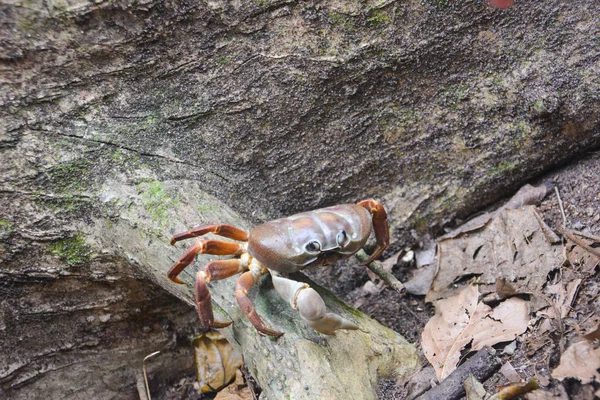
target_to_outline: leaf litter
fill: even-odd
[[[577,319],[579,324],[573,321],[573,307],[581,288],[591,287],[591,296],[598,303],[598,285],[594,284],[600,262],[600,239],[592,235],[562,228],[557,229],[564,239],[560,238],[544,221],[530,201],[538,202],[544,189],[530,187],[519,191],[520,198],[491,213],[485,214],[438,239],[435,256],[426,251],[428,259],[420,263],[426,266],[436,265],[436,272],[425,300],[435,305],[435,314],[425,326],[421,342],[425,355],[433,366],[440,381],[451,373],[468,352],[477,350],[484,346],[510,341],[521,335],[518,341],[530,357],[558,340],[561,355],[558,367],[552,371],[552,377],[561,381],[567,378],[577,379],[583,384],[600,381],[600,348],[591,341],[599,338],[599,315],[592,313]],[[528,394],[527,398],[563,398],[564,388],[553,386],[559,397],[554,397],[551,391],[540,389]],[[564,350],[564,337],[575,329],[583,339]],[[545,375],[537,376],[546,386],[551,382]],[[588,385],[581,389],[586,393],[595,389]],[[413,281],[404,285],[410,287]]]
[[[425,355],[433,366],[440,381],[456,369],[461,357],[461,352],[469,345],[472,352],[487,346],[491,346],[499,342],[512,341],[527,329],[529,318],[529,311],[527,302],[518,298],[511,298],[502,302],[495,308],[478,301],[479,293],[477,285],[469,285],[458,294],[447,299],[439,300],[436,305],[436,313],[425,326],[422,337],[422,345]]]
[[[438,242],[438,270],[426,299],[431,302],[448,296],[460,289],[454,284],[467,277],[479,276],[479,284],[484,294],[493,292],[498,277],[510,282],[516,282],[534,292],[540,291],[546,282],[548,274],[561,266],[564,260],[563,247],[560,243],[550,243],[544,233],[544,228],[535,216],[535,206],[525,206],[518,209],[505,209],[490,220],[483,227],[476,230],[462,233],[455,237]]]

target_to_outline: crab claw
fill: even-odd
[[[320,333],[331,335],[340,329],[346,329],[353,330],[360,329],[357,325],[349,321],[334,313],[327,313],[325,303],[319,294],[307,284],[284,278],[276,275],[272,275],[273,283],[274,287],[281,297],[290,302],[291,305],[298,310],[302,318],[307,324]]]
[[[297,298],[297,306],[301,316],[306,321],[308,325],[319,332],[330,335],[341,329],[346,329],[353,330],[360,329],[357,325],[349,321],[334,313],[326,313],[325,303],[319,294],[310,287],[300,291]]]
[[[368,210],[372,215],[373,231],[374,229],[377,245],[377,247],[373,254],[365,261],[361,264],[366,265],[378,258],[388,246],[390,241],[389,234],[389,228],[386,211],[381,203],[373,199],[370,199],[359,202],[358,205]]]

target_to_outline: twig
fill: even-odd
[[[558,228],[558,231],[564,235],[570,240],[572,241],[579,246],[583,248],[592,254],[598,257],[600,257],[600,252],[585,243],[580,239],[575,236],[572,231],[562,228]]]
[[[501,361],[495,354],[495,350],[490,347],[484,347],[447,377],[439,384],[416,399],[419,400],[435,400],[439,399],[452,400],[460,399],[465,393],[465,391],[463,383],[468,375],[472,374],[478,381],[483,382],[493,375],[501,367]]]
[[[143,360],[142,364],[142,368],[144,379],[145,386],[146,390],[147,400],[152,400],[151,397],[148,380],[147,378],[147,374],[145,362],[150,358],[160,353],[160,351],[156,351],[146,356]]]
[[[384,269],[381,263],[377,261],[373,261],[365,266],[368,268],[379,277],[388,285],[399,293],[403,294],[405,292],[405,288],[403,284],[395,277],[389,272]],[[364,262],[370,257],[361,249],[355,256],[359,261]]]
[[[556,193],[559,205],[559,206],[563,220],[563,226],[566,227],[567,225],[567,221],[563,205],[561,197],[557,186],[555,186],[555,193]]]
[[[596,236],[586,233],[578,231],[572,230],[571,231],[572,233],[579,236],[592,240],[596,241],[596,242],[600,243],[600,237]]]

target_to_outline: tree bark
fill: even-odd
[[[198,327],[189,287],[177,287],[166,279],[166,271],[184,250],[168,246],[169,236],[199,223],[222,222],[246,227],[295,212],[377,196],[387,207],[393,227],[393,248],[403,246],[425,232],[438,233],[445,224],[485,206],[540,173],[600,144],[598,62],[596,1],[521,1],[505,12],[487,8],[482,0],[454,1],[449,8],[436,1],[337,2],[249,1],[238,2],[37,0],[0,4],[1,77],[0,106],[0,380],[1,397],[30,398],[41,392],[48,398],[135,396],[135,379],[144,356],[156,350],[163,351],[150,368],[152,384],[174,378],[192,361],[189,343]],[[213,284],[214,303],[236,322],[224,334],[243,351],[253,373],[271,398],[283,393],[337,395],[357,390],[348,374],[372,393],[379,373],[405,376],[416,364],[415,351],[398,336],[350,310],[326,293],[327,304],[368,329],[324,338],[300,324],[298,316],[275,296],[266,277],[253,297],[266,321],[287,334],[277,341],[258,337],[234,305],[231,280]]]

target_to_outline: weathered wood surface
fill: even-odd
[[[103,398],[135,396],[135,377],[145,354],[162,349],[160,361],[151,364],[153,383],[175,378],[192,354],[187,346],[197,327],[188,287],[173,287],[164,274],[183,249],[168,247],[169,235],[197,223],[219,221],[245,226],[298,211],[375,196],[389,209],[395,245],[405,244],[423,232],[438,232],[441,226],[488,204],[531,177],[599,145],[598,3],[594,1],[521,1],[508,11],[491,10],[478,0],[455,1],[450,8],[433,1],[341,2],[252,1],[230,2],[33,0],[0,4],[0,140],[0,394],[28,399],[43,391],[47,398]],[[266,278],[257,302],[265,308],[279,310],[267,318],[273,326],[291,329],[279,344],[251,335],[237,309],[230,307],[231,281],[214,285],[215,299],[239,323],[227,334],[255,353],[295,348],[289,344],[323,343],[320,349],[344,364],[345,349],[356,339],[365,346],[371,338],[360,332],[322,339],[296,324],[296,316],[273,298]],[[256,355],[252,369],[267,388],[271,374]],[[296,352],[291,369],[299,368],[303,356]],[[274,395],[282,378],[273,378]]]

